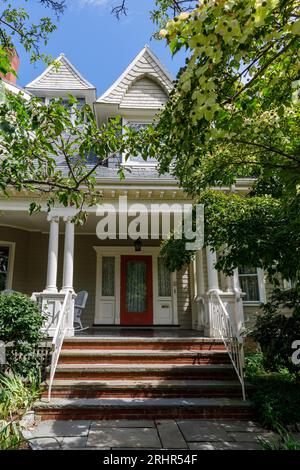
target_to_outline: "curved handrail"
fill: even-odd
[[[52,342],[52,356],[51,361],[49,381],[48,388],[48,401],[52,400],[51,399],[51,394],[53,382],[61,350],[65,335],[66,329],[66,322],[68,315],[68,310],[71,306],[72,296],[72,291],[67,291],[60,310],[58,319],[55,331]]]
[[[211,319],[214,331],[219,334],[225,346],[242,387],[242,392],[243,400],[246,400],[244,378],[244,369],[243,371],[244,361],[243,338],[242,336],[235,326],[218,292],[219,291],[212,291],[211,294],[212,303],[211,301],[212,312]],[[213,296],[218,301],[214,302]]]

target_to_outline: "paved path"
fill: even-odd
[[[43,421],[31,430],[33,437],[34,447],[44,449],[96,449],[100,450],[119,449],[167,449],[218,450],[234,449],[239,450],[253,450],[262,448],[257,440],[258,435],[269,440],[276,439],[276,435],[263,429],[260,425],[249,421],[191,420],[141,420],[137,421],[123,420],[83,421],[58,421]]]

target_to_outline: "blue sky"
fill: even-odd
[[[154,4],[154,0],[128,0],[128,15],[118,20],[110,14],[111,8],[119,0],[67,0],[67,9],[59,21],[57,30],[51,35],[47,46],[42,48],[42,52],[56,57],[63,51],[69,59],[88,81],[96,86],[98,96],[110,86],[115,79],[119,76],[145,44],[149,45],[174,77],[183,62],[183,55],[172,58],[169,50],[165,43],[151,38],[156,26],[150,22],[149,12]],[[20,47],[18,50],[21,62],[18,81],[19,85],[23,86],[32,80],[43,71],[46,66],[42,63],[30,64],[29,55]],[[34,20],[49,12],[35,1],[29,1],[25,6]],[[25,4],[21,0],[17,3]]]

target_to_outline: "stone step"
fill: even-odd
[[[212,364],[229,363],[230,359],[226,351],[214,350],[202,350],[198,351],[184,350],[155,350],[133,349],[129,350],[115,349],[113,351],[94,349],[75,349],[65,349],[61,351],[59,363],[76,363],[81,364],[85,363],[92,364],[96,363],[101,364],[105,363],[122,364],[134,363],[133,364],[147,363],[151,364],[155,363],[172,364]]]
[[[46,400],[41,400],[35,404],[35,412],[42,419],[126,419],[218,419],[249,419],[253,417],[252,405],[249,402],[230,398],[137,398],[78,398],[74,399],[58,398],[53,398],[49,404]]]
[[[171,364],[109,364],[105,363],[97,364],[93,364],[89,363],[85,364],[65,364],[59,363],[56,370],[55,379],[93,380],[98,379],[106,380],[115,379],[151,379],[162,378],[166,380],[171,379],[222,379],[236,379],[236,374],[232,365],[228,364]]]
[[[63,350],[78,349],[82,349],[119,350],[131,350],[144,349],[151,350],[205,350],[225,350],[224,344],[220,339],[200,337],[199,338],[183,337],[179,338],[165,337],[147,337],[139,338],[127,336],[123,337],[77,337],[64,339]]]
[[[52,397],[59,397],[70,398],[74,397],[97,398],[114,398],[118,397],[129,398],[155,398],[162,397],[166,398],[179,397],[201,398],[208,397],[241,397],[241,386],[238,381],[206,380],[140,380],[111,380],[107,381],[97,380],[59,380],[55,379],[53,383],[52,390]],[[42,396],[48,396],[46,390]]]

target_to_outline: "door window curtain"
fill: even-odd
[[[141,260],[139,261],[128,261],[126,265],[126,312],[145,312],[147,309],[147,266],[145,261]]]
[[[113,257],[103,257],[102,260],[102,296],[113,297],[115,294],[115,258]]]
[[[158,261],[158,293],[159,297],[170,297],[171,295],[171,274],[167,267],[163,258],[159,256]]]

